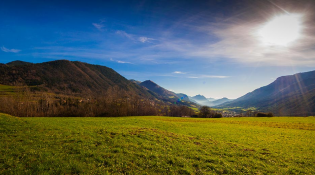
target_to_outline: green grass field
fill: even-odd
[[[0,113],[0,174],[143,174],[315,174],[315,117],[284,117],[262,118],[230,118],[208,119],[161,117],[152,116],[140,117],[91,118],[18,118]]]

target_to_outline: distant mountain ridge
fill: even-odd
[[[165,89],[165,88],[162,87],[158,85],[154,82],[150,80],[146,80],[146,81],[140,83],[139,85],[143,86],[156,93],[162,96],[169,97],[174,96],[172,97],[177,97],[177,95],[175,93]]]
[[[214,101],[219,99],[211,98],[207,98],[208,101]]]
[[[190,97],[188,98],[192,100],[193,101],[194,101],[199,104],[202,105],[210,106],[211,103],[210,102],[207,98],[202,95],[198,94],[200,95],[192,96],[194,97]]]
[[[212,101],[211,100],[212,106],[215,106],[223,104],[223,103],[232,101],[235,99],[229,99],[225,97],[220,99],[219,99]]]
[[[190,97],[191,100],[194,101],[199,104],[202,105],[213,107],[221,104],[227,102],[231,101],[233,100],[223,97],[225,98],[219,99],[215,99],[211,98],[210,97],[211,101],[202,95],[198,94],[200,95],[193,96],[195,97]]]
[[[144,87],[162,97],[163,100],[168,102],[171,104],[177,104],[184,105],[192,107],[197,107],[198,105],[193,102],[191,102],[186,94],[182,94],[182,93],[177,94],[162,87],[157,84],[151,80],[148,80],[141,82],[139,85]],[[130,80],[132,81],[136,84],[135,80]]]
[[[283,76],[278,78],[273,82],[266,86],[257,89],[231,102],[224,103],[219,107],[241,107],[246,108],[251,107],[255,107],[262,111],[269,111],[274,113],[277,115],[288,115],[292,116],[295,115],[300,116],[311,115],[315,115],[315,71],[311,71],[287,76]]]

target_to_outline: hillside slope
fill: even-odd
[[[14,64],[4,64],[0,65],[0,84],[9,85],[22,85],[35,86],[39,89],[56,93],[66,93],[95,94],[106,91],[111,87],[116,87],[124,90],[130,93],[134,93],[146,97],[154,98],[152,95],[141,87],[131,82],[116,72],[112,69],[105,66],[95,65],[85,63],[76,61],[58,60],[54,61],[35,64],[16,64],[21,62],[13,62]]]
[[[315,70],[310,72],[300,73],[293,75],[279,77],[275,81],[268,85],[257,89],[231,102],[224,103],[219,107],[241,107],[246,108],[251,107],[255,107],[262,111],[270,111],[278,115],[295,115],[302,116],[311,115],[315,115]]]
[[[210,101],[212,104],[212,106],[216,106],[224,103],[227,102],[233,101],[233,99],[229,99],[225,97],[220,99],[219,99],[211,101]]]
[[[29,62],[27,62],[16,60],[17,61],[13,61],[6,64],[6,65],[11,66],[15,66],[28,65],[33,64]]]
[[[198,107],[198,105],[193,102],[192,102],[186,97],[189,97],[185,94],[177,94],[164,88],[160,86],[154,82],[150,80],[147,80],[139,84],[140,86],[144,87],[158,95],[162,100],[169,103],[170,104],[176,104],[183,105],[191,107]]]
[[[166,97],[170,97],[177,98],[177,95],[175,93],[165,89],[165,88],[162,87],[158,85],[154,82],[150,80],[147,80],[139,84],[140,85],[145,87],[161,96]]]

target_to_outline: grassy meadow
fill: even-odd
[[[315,117],[283,117],[261,118],[230,118],[208,119],[163,117],[156,116],[103,118],[80,118],[76,117],[60,118],[20,118],[0,113],[0,174],[315,174]]]

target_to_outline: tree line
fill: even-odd
[[[81,96],[73,95],[68,95],[51,93],[34,91],[30,87],[22,86],[12,95],[0,95],[0,112],[10,114],[14,116],[25,117],[107,117],[130,116],[163,116],[186,117],[213,118],[221,118],[223,117],[221,113],[206,106],[199,107],[199,113],[187,106],[172,104],[163,102],[156,99],[150,99],[142,97],[135,93],[131,93],[117,87],[110,87],[107,91],[96,94],[81,94]],[[265,113],[248,110],[246,113],[238,115],[244,117],[272,117],[273,113]]]
[[[193,110],[186,106],[171,105],[155,99],[150,99],[144,98],[134,93],[131,93],[117,87],[110,87],[107,91],[97,94],[85,94],[81,96],[74,96],[68,95],[38,92],[34,92],[28,87],[21,88],[18,88],[18,91],[13,95],[0,96],[0,112],[7,113],[15,116],[24,117],[107,117],[130,116],[154,116],[178,116],[176,117],[196,115]]]

